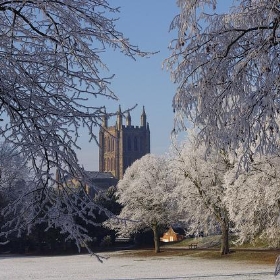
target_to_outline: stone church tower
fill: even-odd
[[[140,158],[144,155],[150,152],[150,132],[144,107],[141,116],[141,126],[131,126],[131,117],[129,111],[126,117],[126,125],[123,125],[123,115],[121,111],[121,107],[119,105],[119,110],[117,114],[116,126],[108,126],[108,122],[106,118],[103,119],[103,123],[99,133],[99,142],[100,146],[99,153],[99,172],[110,172],[118,179],[122,179],[126,168],[132,164],[136,160]]]

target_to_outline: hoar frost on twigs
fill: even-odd
[[[170,70],[173,81],[179,85],[173,100],[173,107],[176,114],[177,128],[184,128],[185,118],[192,121],[199,130],[199,140],[220,149],[231,150],[241,150],[245,165],[250,162],[252,153],[272,153],[278,148],[277,141],[279,137],[279,114],[280,110],[279,97],[280,75],[279,41],[280,5],[278,0],[261,0],[251,1],[245,0],[233,2],[237,5],[231,8],[229,12],[223,14],[211,13],[211,9],[215,10],[217,3],[213,0],[194,0],[188,1],[178,0],[177,3],[181,10],[180,15],[174,18],[170,29],[178,29],[178,38],[171,43],[170,48],[172,53],[170,58],[165,61],[165,65]]]
[[[151,154],[147,154],[140,159],[135,161],[126,171],[122,180],[120,180],[117,186],[117,193],[118,201],[123,207],[119,215],[111,219],[106,222],[107,226],[118,230],[119,234],[127,236],[136,233],[141,230],[148,229],[153,230],[155,247],[156,254],[160,251],[159,244],[159,228],[169,226],[174,223],[178,222],[178,206],[176,200],[172,194],[176,185],[176,179],[171,171],[169,162],[167,158],[158,156]]]
[[[226,188],[225,195],[225,199],[227,203],[230,217],[234,224],[234,229],[238,237],[237,242],[243,243],[246,242],[253,242],[257,239],[262,239],[273,247],[279,247],[279,241],[280,226],[279,222],[280,200],[280,193],[279,188],[280,178],[279,167],[280,161],[279,156],[269,155],[261,158],[255,158],[250,168],[249,172],[240,172],[238,178],[236,178],[237,166],[225,175],[225,184]]]
[[[84,172],[79,166],[75,151],[80,127],[87,128],[90,140],[97,138],[92,129],[100,124],[102,117],[106,114],[105,106],[94,106],[94,97],[118,99],[108,86],[112,77],[102,77],[101,69],[107,69],[100,57],[101,53],[106,51],[107,47],[119,50],[129,57],[133,58],[137,55],[143,56],[147,54],[130,44],[123,34],[115,29],[115,20],[109,17],[119,10],[111,7],[105,0],[89,1],[90,0],[52,1],[41,0],[35,1],[0,1],[0,33],[1,37],[0,48],[0,115],[2,120],[0,127],[0,136],[13,145],[32,167],[34,179],[27,194],[20,199],[25,199],[29,196],[32,202],[22,203],[20,209],[16,209],[16,205],[11,205],[7,210],[6,217],[13,217],[12,225],[15,229],[19,227],[19,219],[24,217],[28,213],[33,212],[33,219],[26,220],[30,223],[35,223],[42,219],[42,215],[50,222],[50,226],[56,226],[56,222],[51,218],[53,211],[64,212],[69,214],[60,225],[63,231],[67,231],[70,238],[78,239],[83,237],[82,230],[78,226],[71,228],[72,221],[70,217],[73,211],[83,219],[82,210],[91,212],[92,207],[97,207],[86,199],[76,200],[76,193],[66,185],[56,181],[53,175],[54,169],[85,182],[86,180]],[[54,188],[59,183],[61,187],[60,191],[54,192]],[[79,209],[75,208],[77,201],[81,201]]]
[[[178,196],[178,200],[179,210],[186,224],[190,234],[198,233],[202,231],[207,234],[216,234],[220,231],[222,235],[221,242],[221,254],[229,254],[229,235],[230,221],[226,203],[223,199],[225,194],[224,177],[227,171],[233,168],[233,162],[231,157],[227,154],[221,151],[216,151],[212,149],[210,153],[208,151],[208,159],[205,158],[206,148],[203,144],[198,149],[194,143],[194,139],[189,139],[180,145],[174,145],[172,149],[172,171],[179,179],[174,193]]]

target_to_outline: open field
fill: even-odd
[[[152,249],[148,250],[136,250],[126,251],[123,255],[127,257],[131,256],[136,257],[169,257],[174,256],[181,257],[188,256],[192,258],[199,258],[202,260],[222,260],[226,262],[234,261],[241,262],[245,261],[252,264],[273,265],[275,264],[275,261],[278,255],[280,255],[280,250],[271,250],[249,249],[237,249],[233,251],[228,255],[222,257],[218,250],[212,249],[202,249],[190,250],[186,248],[172,248],[162,248],[162,250],[159,254],[155,254]]]
[[[205,280],[224,279],[229,280],[234,279],[248,279],[253,280],[266,279],[276,279],[273,275],[274,269],[274,263],[259,263],[250,261],[217,257],[211,257],[205,252],[199,250],[195,251],[188,250],[167,250],[156,255],[151,250],[134,250],[130,251],[110,252],[102,253],[102,255],[109,258],[101,263],[94,257],[87,255],[60,256],[52,257],[18,256],[10,256],[0,255],[0,280],[28,280],[32,279],[49,280],[127,280],[165,280],[172,279],[181,280],[186,279]]]
[[[274,264],[277,257],[280,253],[280,249],[269,248],[265,242],[257,240],[254,244],[245,244],[237,246],[231,241],[231,254],[225,256],[221,256],[219,252],[220,246],[220,238],[219,234],[214,236],[209,236],[201,238],[187,238],[182,241],[173,243],[166,243],[162,246],[162,250],[166,252],[174,250],[174,254],[189,255],[193,257],[199,257],[205,259],[221,259],[231,261],[249,261],[253,263],[266,264],[270,265]],[[197,244],[197,250],[188,250],[189,246],[192,242]],[[171,252],[168,254],[172,254]]]
[[[137,250],[136,249],[115,251],[100,253],[100,255],[108,258],[101,264],[94,256],[92,257],[87,254],[67,256],[28,256],[0,255],[0,280],[27,280],[31,279],[50,280],[144,280],[167,280],[171,279],[180,280],[187,279],[202,280],[218,280],[222,279],[229,280],[241,280],[245,279],[254,280],[264,280],[275,279],[274,274],[273,276],[276,256],[280,255],[280,250],[274,250],[268,249],[259,244],[255,247],[246,248],[242,247],[232,247],[232,253],[222,257],[219,252],[219,236],[194,239],[187,239],[181,242],[162,245],[160,254],[155,254],[153,249]],[[197,249],[189,250],[189,244],[195,241],[198,245]]]

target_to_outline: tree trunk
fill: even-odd
[[[154,249],[155,253],[159,253],[160,251],[159,233],[159,229],[157,224],[156,224],[152,226],[154,238]]]
[[[226,218],[226,220],[222,222],[221,228],[222,232],[221,249],[221,255],[225,255],[230,253],[229,244],[229,224],[227,220]]]

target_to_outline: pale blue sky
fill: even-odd
[[[139,104],[131,113],[132,121],[132,125],[140,125],[140,116],[144,105],[151,132],[151,153],[162,154],[166,152],[170,144],[170,133],[173,127],[172,97],[175,91],[175,86],[170,80],[168,71],[162,70],[162,62],[169,54],[168,45],[172,37],[168,32],[170,23],[172,19],[179,11],[174,0],[143,0],[139,1],[133,0],[111,0],[111,4],[122,7],[116,27],[123,32],[130,40],[132,44],[137,45],[144,51],[161,51],[149,58],[139,58],[135,61],[117,52],[110,51],[105,54],[105,60],[107,65],[110,69],[110,73],[115,74],[111,87],[119,98],[119,101],[107,101],[108,111],[117,111],[120,104],[123,109]],[[98,148],[94,142],[88,144],[85,137],[81,143],[82,150],[78,152],[79,160],[87,170],[98,170]],[[115,123],[115,119],[108,121],[111,125]]]
[[[118,21],[116,24],[118,29],[124,33],[127,38],[129,38],[132,44],[137,45],[144,51],[159,51],[159,53],[154,55],[149,58],[139,58],[135,61],[117,52],[110,51],[105,54],[104,59],[107,65],[110,69],[110,73],[115,75],[111,87],[119,98],[119,101],[107,101],[106,105],[109,111],[117,111],[119,103],[123,109],[131,107],[138,103],[138,107],[131,113],[132,121],[132,125],[139,125],[142,106],[145,106],[148,121],[150,125],[151,135],[151,153],[159,154],[163,154],[168,151],[170,144],[170,134],[173,128],[173,120],[172,99],[177,87],[171,82],[169,74],[166,70],[162,69],[162,63],[170,54],[168,48],[171,39],[176,37],[175,32],[169,33],[169,26],[173,18],[179,12],[175,0],[110,0],[109,2],[113,5],[121,7]],[[94,142],[88,143],[88,136],[83,134],[79,143],[82,149],[78,153],[78,158],[86,170],[98,170],[98,147]],[[227,0],[220,0],[221,4],[217,6],[223,10],[233,1]],[[114,124],[116,119],[112,119],[109,124]]]

